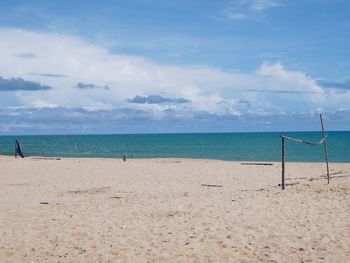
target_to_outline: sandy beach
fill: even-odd
[[[281,167],[280,162],[269,165],[243,165],[239,162],[181,159],[134,159],[124,162],[119,159],[73,159],[47,160],[32,158],[18,159],[2,156],[0,160],[0,262],[350,262],[350,164],[330,164],[332,176],[330,186],[324,177],[326,169],[324,163],[288,163],[286,176],[288,185],[283,192],[279,186]]]

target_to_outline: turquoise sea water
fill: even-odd
[[[99,157],[120,158],[125,152],[129,157],[138,158],[167,158],[171,157],[215,159],[243,161],[280,161],[281,155],[281,141],[279,137],[280,133],[203,133],[199,134],[150,134],[116,135],[68,135],[32,136],[0,136],[0,155],[14,155],[14,142],[17,137],[21,143],[23,152],[27,156],[41,156],[44,148],[45,156],[58,157]],[[330,162],[350,162],[350,132],[329,132],[327,142]],[[319,162],[324,161],[323,146],[313,146],[287,141],[286,146],[286,161]],[[302,139],[314,141],[318,141],[323,137],[320,132],[288,132],[282,134]]]

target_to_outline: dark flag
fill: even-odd
[[[24,158],[24,156],[21,149],[20,145],[17,139],[16,138],[15,145],[15,158],[17,158],[17,155],[21,157],[22,158]]]

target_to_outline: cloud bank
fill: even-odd
[[[124,133],[141,133],[192,132],[232,132],[232,129],[237,132],[254,131],[279,131],[277,132],[290,131],[319,130],[319,112],[315,111],[294,113],[274,112],[259,115],[253,114],[246,114],[245,116],[229,115],[219,115],[202,112],[195,112],[185,118],[174,111],[166,111],[161,119],[156,115],[151,112],[146,112],[142,110],[123,108],[111,110],[104,110],[90,111],[85,109],[77,108],[70,109],[59,107],[53,108],[0,109],[0,118],[2,121],[0,128],[0,134],[84,134],[95,133],[99,134]],[[331,126],[333,130],[343,130],[347,127],[343,124],[350,121],[350,110],[344,110],[335,112],[328,112],[325,119],[328,130]],[[337,121],[341,118],[342,122]]]
[[[89,119],[88,115],[112,118],[118,123],[123,123],[128,127],[136,124],[136,115],[143,117],[137,121],[151,120],[156,123],[165,122],[168,129],[179,127],[192,127],[195,122],[200,128],[205,124],[219,129],[215,119],[223,125],[230,123],[232,131],[238,127],[232,119],[243,124],[245,120],[270,116],[291,116],[313,112],[345,112],[349,111],[350,90],[344,88],[339,92],[340,86],[322,84],[314,78],[301,71],[290,70],[280,61],[262,61],[261,66],[253,72],[245,72],[229,71],[203,65],[183,66],[160,64],[141,56],[130,56],[112,53],[105,47],[87,42],[74,36],[42,32],[35,32],[16,29],[0,29],[0,77],[0,91],[13,92],[0,98],[1,120],[3,124],[10,123],[15,114],[22,117],[23,124],[29,125],[28,120],[35,124],[45,119],[30,116],[45,116],[56,120],[67,121],[68,116],[76,116],[73,122],[82,123],[80,128],[97,123],[95,119]],[[29,59],[24,56],[15,56],[12,54],[36,54]],[[13,117],[6,119],[6,114]],[[124,117],[116,120],[115,116]],[[78,130],[79,125],[72,125]],[[15,108],[19,111],[9,111]],[[21,122],[18,118],[16,124]],[[199,122],[199,117],[204,119]]]

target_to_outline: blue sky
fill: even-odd
[[[350,130],[350,51],[350,2],[343,0],[310,0],[306,1],[268,0],[168,1],[164,0],[92,1],[0,1],[2,13],[0,20],[0,134],[35,133],[94,133],[256,131],[319,130],[318,114],[323,112],[331,130]]]

